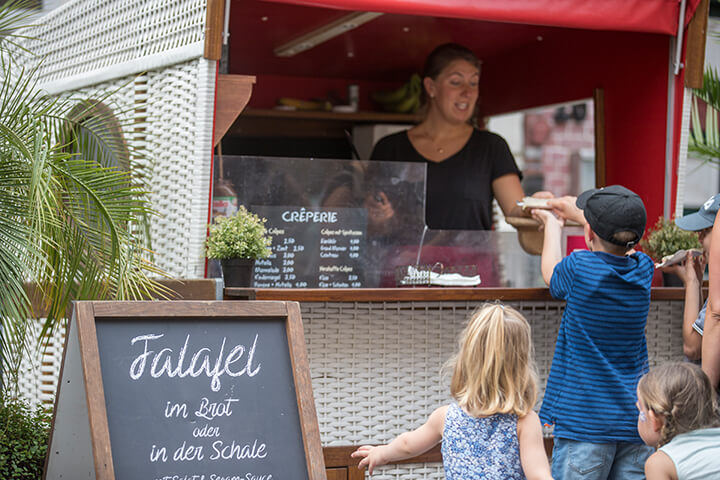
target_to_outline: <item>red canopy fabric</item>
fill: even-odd
[[[282,3],[342,10],[363,11],[468,19],[600,30],[610,30],[658,33],[676,35],[678,28],[680,0],[473,0],[266,0]],[[685,20],[689,21],[701,0],[687,0],[687,6]]]

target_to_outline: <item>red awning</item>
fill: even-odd
[[[677,34],[680,0],[471,0],[268,0],[283,3],[343,10],[377,12],[466,19],[565,27],[598,30],[609,30],[660,33],[673,35]],[[701,0],[687,0],[686,23],[692,16]]]

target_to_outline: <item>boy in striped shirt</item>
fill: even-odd
[[[625,187],[614,185],[584,192],[578,198],[564,197],[547,201],[559,218],[549,211],[536,209],[532,213],[544,226],[544,241],[541,263],[542,274],[554,298],[566,301],[540,415],[544,423],[554,425],[554,446],[552,460],[552,473],[555,480],[576,479],[644,479],[644,462],[653,450],[644,444],[637,431],[636,387],[639,378],[649,369],[645,334],[654,266],[649,256],[632,250],[644,233],[647,213],[639,196]],[[561,227],[566,218],[584,225],[585,239],[589,250],[575,251],[563,259],[561,249]]]

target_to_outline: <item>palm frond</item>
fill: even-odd
[[[718,116],[720,109],[720,79],[717,70],[710,68],[705,71],[702,89],[694,89],[691,108],[691,123],[688,142],[688,149],[707,162],[720,163],[720,134],[718,130]],[[704,102],[706,110],[704,120],[704,126],[701,119],[698,98]]]
[[[83,299],[138,299],[171,293],[154,279],[165,274],[150,261],[152,254],[148,236],[137,233],[148,231],[149,218],[155,214],[150,207],[147,194],[132,158],[138,158],[124,140],[122,118],[119,122],[110,108],[112,91],[96,100],[48,97],[36,88],[37,68],[23,69],[6,51],[17,29],[13,22],[23,17],[16,13],[8,13],[8,4],[0,5],[0,63],[3,68],[3,77],[0,81],[0,285],[4,286],[0,300],[0,315],[3,333],[0,337],[0,371],[12,379],[33,334],[27,320],[36,316],[24,287],[27,281],[36,284],[46,321],[39,335],[51,334],[66,318],[71,301]]]
[[[30,26],[27,21],[33,14],[31,7],[33,3],[32,0],[9,0],[4,3],[0,9],[0,42],[5,45],[1,47],[7,49],[8,45],[28,53],[26,49],[16,42],[16,39],[29,38],[20,32]]]

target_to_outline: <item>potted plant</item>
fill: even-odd
[[[683,230],[678,227],[673,220],[660,217],[654,226],[649,231],[648,237],[640,242],[642,249],[658,263],[662,262],[663,258],[675,254],[678,250],[698,249],[702,248],[696,232]],[[682,281],[674,275],[663,272],[663,284],[666,286],[682,286]]]
[[[250,287],[252,282],[255,260],[265,258],[271,254],[271,238],[266,235],[265,220],[248,211],[242,204],[234,215],[227,217],[222,216],[218,217],[210,224],[206,250],[207,258],[220,260],[222,268],[225,287]]]

